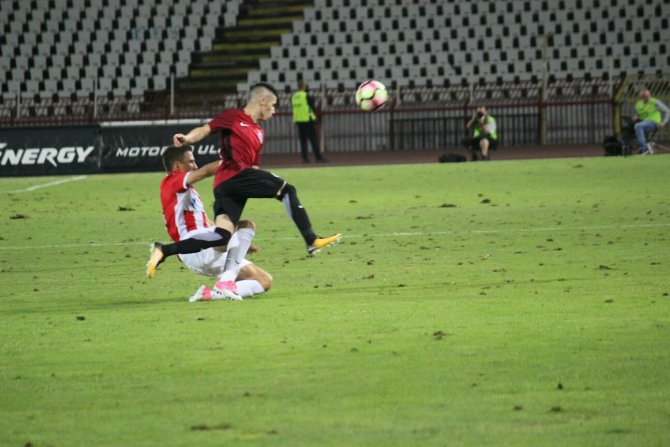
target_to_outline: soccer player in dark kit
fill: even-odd
[[[221,137],[221,162],[215,174],[213,183],[215,200],[214,208],[215,224],[219,229],[215,234],[217,239],[213,241],[181,241],[175,244],[157,245],[153,247],[147,270],[149,276],[153,277],[156,267],[168,256],[190,250],[198,251],[215,245],[222,246],[227,244],[240,218],[248,198],[274,198],[282,202],[288,215],[297,226],[306,244],[308,253],[313,254],[338,241],[342,235],[338,233],[329,237],[320,237],[313,231],[308,214],[298,198],[296,188],[276,175],[259,167],[265,135],[264,130],[257,122],[269,120],[273,116],[277,99],[277,91],[268,83],[258,83],[250,88],[246,104],[243,109],[227,109],[202,126],[193,129],[186,134],[174,134],[173,144],[178,147],[197,143],[212,133],[219,132]]]

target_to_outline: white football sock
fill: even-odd
[[[219,279],[222,281],[233,281],[236,279],[238,272],[235,268],[234,262],[229,264],[229,260],[234,257],[234,250],[238,247],[240,242],[238,232],[234,232],[227,245],[226,260],[224,266],[224,272],[221,274]],[[233,256],[230,254],[233,253]]]
[[[265,292],[265,290],[260,283],[256,280],[242,280],[236,282],[238,294],[244,298],[253,296]]]
[[[251,242],[255,234],[255,231],[249,228],[241,228],[233,234],[228,244],[226,260],[224,267],[224,271],[220,278],[223,281],[234,281],[239,273],[240,265],[246,254],[251,244]]]

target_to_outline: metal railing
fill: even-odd
[[[501,146],[549,144],[598,143],[616,130],[618,110],[630,107],[630,97],[620,93],[644,83],[666,94],[670,84],[667,75],[653,78],[580,78],[548,79],[546,83],[538,81],[479,83],[440,86],[402,87],[392,91],[389,102],[384,109],[373,113],[361,113],[355,106],[353,89],[324,89],[311,91],[319,106],[320,130],[325,150],[341,152],[357,151],[442,149],[459,146],[465,134],[465,124],[476,106],[485,105],[496,118]],[[209,119],[225,108],[244,106],[246,98],[241,94],[201,99],[195,103],[188,97],[172,90],[171,94],[151,92],[141,96],[122,96],[96,95],[46,98],[0,98],[0,127],[51,126],[146,120]],[[298,152],[296,130],[291,118],[290,105],[291,92],[280,92],[276,117],[264,124],[267,131],[266,153],[293,153]]]

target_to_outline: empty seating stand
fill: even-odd
[[[98,96],[142,96],[146,91],[165,89],[170,75],[186,76],[193,51],[210,49],[216,26],[235,21],[240,0],[119,0],[4,0],[0,9],[0,92],[3,97],[21,97],[42,99],[75,95],[89,97],[95,91]]]
[[[615,76],[622,73],[667,72],[670,66],[667,38],[670,16],[670,3],[666,0],[652,0],[643,5],[620,0],[510,0],[491,2],[463,2],[455,0],[315,0],[315,7],[306,9],[304,20],[294,24],[293,33],[283,36],[281,45],[273,51],[271,57],[261,63],[260,70],[251,72],[247,83],[237,86],[240,92],[257,79],[278,83],[280,88],[292,77],[286,70],[297,70],[308,83],[350,87],[367,78],[375,78],[400,85],[454,82],[525,80],[541,76],[545,48],[550,73],[556,77]],[[298,61],[305,58],[310,62],[306,66]]]
[[[667,38],[670,14],[669,0],[651,0],[643,4],[621,0],[505,0],[493,2],[465,2],[454,0],[314,0],[314,6],[305,10],[305,19],[294,23],[293,32],[283,35],[281,43],[237,89],[245,91],[250,83],[262,80],[293,89],[299,77],[314,85],[353,87],[364,79],[376,78],[395,85],[419,85],[520,79],[527,80],[541,75],[545,54],[550,74],[559,77],[666,71],[670,68]],[[3,0],[0,10],[0,93],[3,97],[44,98],[99,95],[142,96],[146,91],[166,89],[171,75],[187,76],[193,52],[210,50],[216,26],[234,26],[241,0]]]

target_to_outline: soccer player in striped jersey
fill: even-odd
[[[189,300],[229,299],[236,300],[262,293],[270,288],[273,278],[265,271],[244,258],[255,234],[255,225],[249,221],[240,221],[238,228],[227,241],[227,252],[222,244],[221,229],[216,227],[206,214],[202,201],[193,185],[197,182],[214,174],[219,164],[217,160],[198,169],[191,147],[183,146],[179,148],[173,146],[166,149],[163,155],[163,161],[167,174],[161,183],[160,193],[163,212],[167,231],[174,243],[170,244],[153,243],[152,254],[159,250],[162,254],[161,263],[168,255],[178,254],[183,263],[196,273],[219,278],[212,290],[203,284]],[[148,267],[148,277],[154,277],[156,265],[149,262]]]

